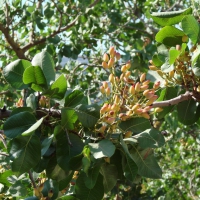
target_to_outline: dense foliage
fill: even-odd
[[[0,41],[1,55],[1,64],[0,103],[2,108],[0,112],[1,125],[0,136],[0,192],[1,198],[26,199],[78,199],[82,200],[125,199],[198,199],[200,195],[199,185],[198,154],[199,149],[200,83],[200,28],[198,18],[198,2],[193,1],[192,7],[185,2],[142,1],[92,1],[88,0],[83,3],[79,1],[3,1],[0,11],[1,16],[0,23],[1,37]],[[63,66],[63,60],[66,56],[69,60]],[[81,54],[82,60],[78,59]]]

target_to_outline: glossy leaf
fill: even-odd
[[[74,91],[68,94],[65,98],[65,102],[64,106],[67,107],[74,107],[78,105],[82,100],[84,96],[82,91],[78,90],[74,90]]]
[[[175,61],[180,54],[180,51],[176,50],[175,48],[171,48],[169,52],[169,63],[170,65],[174,64]]]
[[[149,128],[151,128],[151,126],[149,120],[148,120],[144,118],[132,118],[132,119],[125,121],[121,122],[119,126],[124,132],[131,131],[134,133],[132,134],[137,134]]]
[[[28,129],[34,124],[35,124],[36,120],[35,116],[29,112],[25,111],[17,114],[13,115],[7,119],[5,123],[4,124],[4,131],[5,135],[9,138],[14,138],[21,134]]]
[[[96,166],[95,166],[89,169],[87,174],[84,175],[84,181],[85,185],[88,189],[92,189],[95,185],[99,174],[100,166],[98,165]]]
[[[79,176],[76,182],[75,189],[76,196],[80,199],[89,200],[102,200],[104,193],[103,182],[103,178],[101,174],[99,174],[95,184],[93,188],[91,189],[87,188],[85,184],[84,179],[85,176],[83,172],[79,175]]]
[[[70,129],[68,130],[73,130],[74,128],[74,124],[76,121],[78,117],[75,111],[75,110],[68,108],[65,108],[61,109],[61,125],[65,128]]]
[[[182,45],[182,38],[185,34],[184,32],[172,26],[166,26],[163,28],[157,33],[155,38],[157,42],[165,44],[167,46],[176,46],[178,44]]]
[[[163,146],[165,144],[165,140],[163,136],[160,131],[156,130],[158,129],[151,128],[153,129],[148,129],[141,133],[135,136],[135,138],[137,138],[140,147],[145,149],[146,148],[157,148]]]
[[[0,173],[0,183],[4,184],[4,185],[8,187],[12,184],[9,182],[8,182],[7,178],[12,175],[13,175],[12,171],[11,170],[7,170],[7,171]]]
[[[35,130],[39,128],[42,123],[44,119],[43,117],[34,124],[27,130],[22,133],[22,136],[29,136],[34,133]]]
[[[13,139],[11,142],[11,147],[10,152],[11,158],[13,161],[11,165],[12,167],[12,171],[17,172],[18,176],[19,175],[26,172],[32,168],[37,165],[37,164],[40,160],[41,154],[41,146],[39,138],[35,135],[33,135],[25,137],[21,136]]]
[[[114,186],[115,186],[117,182],[117,178],[118,174],[116,166],[111,164],[103,163],[105,164],[101,165],[100,173],[103,175],[103,182],[104,188],[104,192],[107,193],[112,190]]]
[[[52,58],[48,52],[46,51],[42,51],[42,52],[35,55],[32,61],[32,65],[34,66],[38,66],[41,67],[42,70],[46,79],[47,84],[50,85],[50,83],[54,81],[55,79],[55,73],[54,68],[55,66]]]
[[[197,21],[193,16],[189,15],[187,16],[185,16],[182,21],[181,24],[182,24],[182,28],[186,35],[190,38],[194,45],[195,44],[196,44],[199,39],[200,34],[199,32],[200,30],[199,25]]]
[[[41,152],[42,156],[45,154],[51,144],[53,139],[53,135],[52,135],[49,137],[44,139],[42,142]]]
[[[134,145],[133,148],[130,152],[132,157],[132,158],[138,167],[138,174],[147,178],[154,178],[152,179],[162,178],[162,172],[154,156],[153,152],[150,148],[139,151]]]
[[[82,104],[80,105],[75,107],[75,110],[78,116],[78,118],[84,127],[89,128],[94,127],[94,126],[98,120],[100,116],[100,111],[99,113],[100,108],[99,106],[95,104],[87,106],[88,105],[84,105]]]
[[[43,94],[52,98],[61,99],[63,99],[67,88],[67,84],[66,79],[63,74],[59,76],[56,80],[56,81],[51,84],[50,88],[43,93]]]
[[[19,60],[19,59],[17,60],[12,62],[4,68],[3,73],[4,76],[6,80],[13,88],[20,89],[27,88],[28,86],[24,84],[22,80],[23,80],[23,74],[26,68],[30,66],[32,64],[29,61],[25,60]]]
[[[162,26],[164,26],[176,24],[180,22],[181,22],[181,21],[184,17],[185,16],[191,14],[192,14],[192,8],[187,8],[189,9],[186,9],[178,11],[162,12],[155,12],[151,14],[152,19],[157,23]]]
[[[37,85],[40,85],[45,86],[46,84],[46,80],[44,74],[42,70],[39,66],[29,66],[31,67],[26,68],[23,74],[23,81],[25,84],[29,84],[33,83]]]
[[[104,139],[97,143],[90,143],[88,144],[91,152],[95,159],[98,159],[104,157],[110,157],[114,154],[115,150],[115,145],[110,141],[106,139]]]

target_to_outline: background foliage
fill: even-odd
[[[1,120],[0,145],[0,192],[1,198],[26,199],[174,199],[198,199],[200,195],[199,184],[199,103],[191,98],[176,105],[171,104],[163,108],[162,112],[152,114],[150,120],[137,115],[126,121],[119,122],[119,129],[111,129],[112,135],[105,134],[100,131],[100,110],[106,101],[112,101],[113,95],[102,95],[99,88],[103,82],[108,80],[111,70],[102,67],[102,56],[112,45],[121,55],[121,60],[115,63],[115,76],[119,78],[122,73],[121,67],[130,60],[131,66],[131,79],[138,83],[141,73],[147,73],[147,79],[151,80],[150,89],[158,79],[161,83],[161,89],[157,90],[158,102],[171,99],[188,91],[194,99],[199,100],[199,37],[199,1],[129,1],[90,0],[84,1],[26,1],[12,0],[14,1],[1,1],[0,12],[0,51],[1,76],[0,89]],[[108,122],[104,122],[108,128],[114,128]],[[149,59],[153,68],[149,71]],[[131,131],[131,135],[127,137],[127,131]]]

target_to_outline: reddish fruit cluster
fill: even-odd
[[[131,66],[131,62],[129,61],[125,64],[121,66],[121,73],[120,77],[116,76],[115,71],[115,65],[118,61],[120,57],[120,54],[116,52],[114,47],[111,47],[108,54],[104,54],[103,59],[102,65],[105,69],[109,69],[110,73],[109,78],[109,82],[103,82],[100,88],[101,93],[107,97],[107,102],[103,104],[102,108],[100,110],[100,119],[97,123],[102,125],[97,131],[102,134],[106,132],[112,132],[115,127],[122,121],[135,117],[143,117],[150,120],[150,114],[151,106],[155,100],[156,101],[158,97],[155,93],[160,86],[160,82],[154,83],[153,87],[149,88],[150,80],[146,80],[146,74],[144,73],[140,75],[139,81],[135,82],[131,76],[131,72],[130,70]],[[126,137],[131,134],[126,132]]]

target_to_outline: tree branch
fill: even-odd
[[[14,40],[9,33],[9,31],[10,31],[8,27],[5,28],[2,23],[1,25],[0,23],[0,32],[1,30],[4,35],[6,40],[15,52],[18,57],[18,58],[23,59],[27,59],[24,53],[24,52]]]
[[[164,101],[156,102],[155,101],[152,105],[152,108],[159,107],[165,107],[178,104],[179,103],[184,101],[189,100],[193,98],[194,98],[194,94],[192,92],[186,91],[185,94],[182,94],[172,99]]]
[[[48,36],[39,40],[37,40],[32,43],[30,43],[26,45],[21,49],[24,53],[32,47],[42,43],[46,42],[46,40],[55,36],[69,29],[75,25],[82,13],[80,13],[80,14],[76,16],[76,17],[72,22],[65,26],[61,28],[60,26],[59,29]],[[88,6],[88,8],[91,8],[95,6],[100,0],[95,0],[93,3]]]
[[[28,175],[29,173],[29,177],[32,183],[33,187],[33,188],[37,188],[36,184],[33,178],[31,171],[29,169]]]

